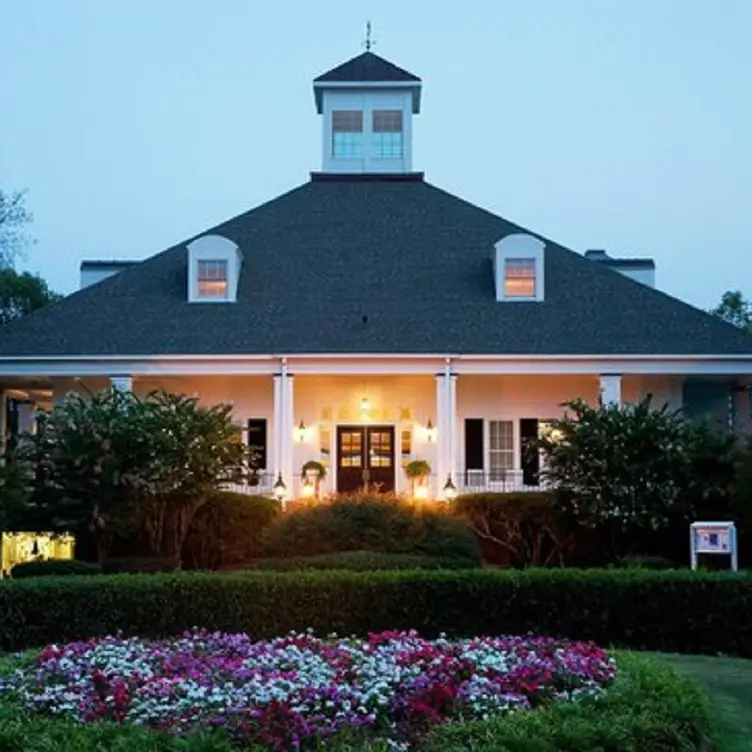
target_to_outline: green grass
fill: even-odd
[[[659,657],[681,672],[700,683],[711,696],[715,718],[719,726],[720,735],[718,748],[719,752],[749,752],[752,748],[752,660],[698,656],[676,655],[661,654]]]

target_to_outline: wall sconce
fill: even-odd
[[[436,429],[433,424],[431,419],[429,418],[425,429],[427,441],[430,443],[435,441],[436,437]]]
[[[280,472],[275,483],[273,487],[273,494],[276,499],[281,502],[286,498],[287,492],[287,487],[282,478],[281,472]]]
[[[367,397],[363,397],[360,404],[360,413],[366,413],[370,412],[370,402]]]
[[[447,479],[443,487],[443,495],[446,500],[450,501],[456,498],[457,494],[457,489],[451,478],[451,474],[447,474]]]
[[[307,428],[302,418],[296,430],[296,438],[299,443],[305,443],[307,436]]]

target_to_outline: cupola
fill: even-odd
[[[406,173],[412,171],[412,116],[420,112],[421,79],[368,50],[364,53],[317,77],[313,83],[317,112],[323,116],[323,148],[322,171],[334,173]]]

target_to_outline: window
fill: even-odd
[[[377,158],[403,158],[403,114],[401,110],[375,110],[373,114],[372,124],[373,136],[373,156]]]
[[[247,423],[247,445],[254,455],[253,460],[253,467],[259,469],[267,469],[267,420],[263,419],[249,419]]]
[[[332,111],[332,154],[334,158],[358,158],[363,156],[363,112],[355,110],[347,111]]]
[[[512,421],[489,421],[489,480],[494,481],[505,481],[508,472],[514,469],[514,434]]]
[[[536,264],[535,259],[529,258],[508,258],[505,262],[505,270],[504,293],[506,297],[535,297],[536,291],[535,287],[536,279]]]
[[[225,260],[198,260],[198,296],[201,298],[210,298],[223,299],[228,297],[228,262]]]

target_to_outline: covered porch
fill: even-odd
[[[564,402],[579,398],[595,404],[599,396],[610,403],[633,402],[651,393],[655,404],[711,414],[745,432],[749,424],[749,401],[745,373],[701,374],[684,367],[685,372],[659,373],[638,364],[606,370],[588,362],[546,370],[537,363],[498,364],[460,359],[401,359],[342,360],[334,363],[302,359],[241,365],[218,363],[189,368],[186,363],[109,376],[100,374],[55,374],[33,380],[11,375],[1,381],[3,434],[33,429],[34,409],[47,409],[71,391],[84,393],[113,386],[143,395],[158,388],[197,397],[203,404],[230,403],[246,443],[257,450],[259,471],[253,481],[233,488],[243,493],[270,494],[281,478],[286,498],[292,499],[311,492],[302,469],[306,462],[320,462],[327,474],[315,489],[319,495],[369,488],[405,494],[413,489],[404,469],[415,460],[425,461],[430,469],[425,494],[441,498],[449,479],[458,492],[540,490],[539,460],[525,448],[551,420],[562,415]]]

